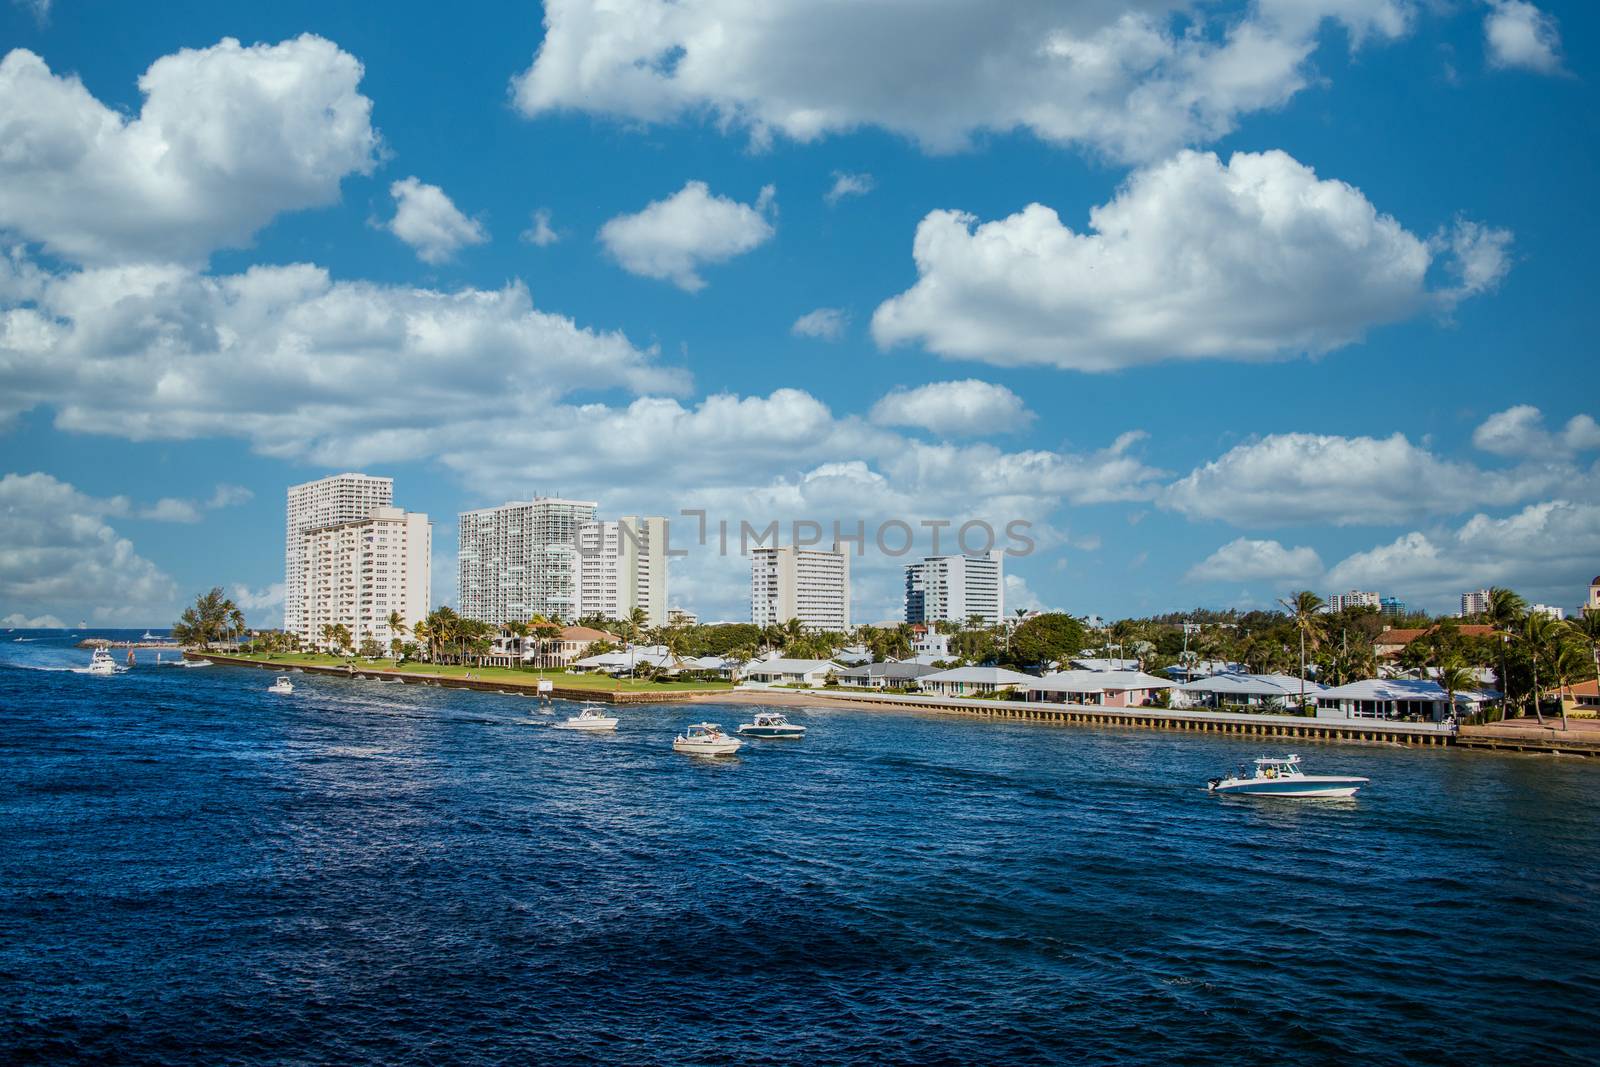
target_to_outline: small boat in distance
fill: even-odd
[[[723,733],[719,724],[706,722],[689,726],[684,733],[674,738],[673,751],[702,756],[722,756],[735,754],[744,742],[738,738]]]
[[[772,711],[759,711],[755,713],[753,722],[741,724],[738,728],[738,733],[751,737],[800,739],[804,737],[807,728],[802,725],[790,723],[782,712]]]
[[[1304,774],[1299,755],[1291,754],[1286,757],[1261,757],[1255,760],[1253,774],[1242,767],[1232,776],[1214,778],[1207,783],[1211,793],[1296,798],[1349,798],[1371,780],[1365,777]]]
[[[146,641],[161,640],[158,636],[153,634],[147,629],[141,636],[140,640]]]
[[[593,704],[582,706],[578,714],[554,724],[556,729],[596,732],[615,731],[619,721],[617,717],[608,714],[605,709]]]
[[[277,677],[273,685],[268,688],[268,693],[280,694],[284,695],[291,694],[295,691],[294,685],[287,675]]]
[[[93,651],[90,663],[87,667],[72,669],[77,673],[96,675],[112,675],[123,672],[127,669],[118,667],[107,648],[102,646]]]

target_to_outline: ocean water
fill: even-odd
[[[1574,759],[1326,745],[1303,749],[1312,770],[1368,774],[1374,782],[1356,801],[1278,802],[1208,796],[1204,780],[1262,752],[1258,744],[1208,737],[986,723],[945,716],[797,709],[804,742],[753,742],[734,760],[703,761],[670,752],[674,730],[701,717],[736,727],[751,707],[630,707],[613,738],[556,732],[532,699],[298,675],[293,697],[269,696],[265,671],[139,667],[110,679],[59,670],[88,660],[61,635],[0,634],[0,1052],[5,1060],[266,1063],[834,1063],[1217,1062],[1282,1055],[1303,1062],[1594,1062],[1600,1047],[1600,768]]]

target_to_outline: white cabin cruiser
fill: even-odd
[[[706,722],[690,725],[683,734],[677,736],[673,744],[674,751],[703,756],[722,756],[735,754],[744,742],[738,738],[723,733],[719,724]]]
[[[270,693],[286,695],[291,694],[296,690],[288,676],[279,676],[268,690]]]
[[[766,738],[785,738],[800,739],[804,737],[807,728],[802,725],[790,723],[782,712],[772,711],[759,711],[755,713],[753,722],[741,724],[738,728],[738,733],[751,737]]]
[[[583,705],[578,714],[552,725],[557,729],[597,732],[615,731],[619,721],[617,717],[608,714],[606,710],[595,704]]]
[[[73,668],[76,673],[96,675],[113,675],[127,670],[118,666],[106,647],[95,648],[92,654],[90,664],[83,668]]]
[[[1207,784],[1212,793],[1299,798],[1336,798],[1351,797],[1371,779],[1354,776],[1307,775],[1303,772],[1299,755],[1291,754],[1286,757],[1262,757],[1255,760],[1253,773],[1247,773],[1247,768],[1240,768],[1234,775],[1213,779]]]

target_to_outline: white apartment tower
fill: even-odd
[[[1382,598],[1378,592],[1368,592],[1353,590],[1346,593],[1330,595],[1328,599],[1328,610],[1335,613],[1350,608],[1367,607],[1382,608]]]
[[[344,473],[293,486],[287,489],[284,628],[286,632],[304,633],[302,614],[306,595],[302,565],[303,537],[307,531],[366,518],[378,508],[392,505],[393,482],[391,478],[352,473]]]
[[[964,623],[973,616],[979,616],[988,625],[998,625],[1004,617],[1003,553],[997,550],[981,555],[949,555],[929,557],[906,566],[905,617],[907,622],[927,624],[938,622]]]
[[[577,540],[580,527],[594,521],[597,502],[549,498],[536,499],[462,513],[459,518],[459,582],[462,614],[468,617],[497,625],[541,615],[551,619],[571,621],[579,617]]]
[[[635,608],[644,610],[647,626],[659,627],[667,625],[667,520],[663,517],[623,516],[620,520],[587,522],[578,529],[578,617],[602,616],[614,619],[628,619]]]
[[[787,547],[758,547],[751,550],[751,579],[752,621],[759,626],[782,624],[793,618],[798,619],[806,630],[820,632],[842,632],[850,629],[850,597],[849,554],[835,546],[833,550]]]
[[[1477,590],[1461,594],[1461,617],[1466,617],[1483,614],[1488,611],[1489,603],[1489,590]]]
[[[323,645],[323,626],[343,624],[350,634],[357,652],[369,637],[388,653],[392,637],[404,639],[410,628],[430,614],[432,527],[426,514],[379,506],[368,516],[347,522],[316,527],[303,532],[300,540],[303,593],[296,630],[304,644]],[[390,614],[398,613],[405,631],[397,633],[389,625]]]

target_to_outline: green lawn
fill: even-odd
[[[605,691],[673,691],[730,689],[732,684],[724,681],[667,681],[655,682],[625,678],[615,679],[602,675],[577,674],[551,671],[540,672],[513,668],[446,665],[411,662],[397,668],[392,661],[384,659],[371,662],[358,658],[354,662],[357,669],[394,671],[401,673],[463,678],[470,673],[472,680],[495,681],[531,687],[541,679],[548,679],[558,688],[585,689]],[[276,654],[226,653],[231,657],[259,662],[286,665],[343,666],[353,661],[345,658],[315,653],[280,653]]]

